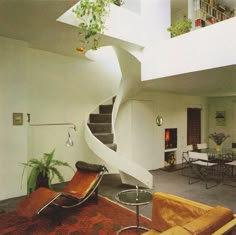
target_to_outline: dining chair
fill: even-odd
[[[235,161],[236,159],[236,143],[232,143],[232,156]]]
[[[197,150],[207,149],[208,147],[206,143],[199,143],[201,144],[197,144]]]
[[[205,184],[206,189],[212,188],[213,187],[217,185],[219,181],[218,176],[219,178],[218,169],[218,163],[216,162],[212,162],[210,161],[207,153],[191,152],[189,152],[189,161],[191,173],[189,176],[189,184],[197,183],[198,182],[202,180]],[[214,183],[210,185],[209,184],[210,181],[213,181]]]
[[[236,187],[236,174],[235,170],[236,166],[236,160],[234,160],[235,158],[233,154],[232,153],[231,160],[232,161],[227,160],[229,161],[224,162],[223,167],[223,183],[224,185],[228,185],[234,187]]]
[[[181,171],[182,175],[188,175],[184,173],[186,172],[185,170],[190,167],[189,162],[189,152],[192,151],[193,151],[193,145],[187,145],[186,148],[182,153],[182,166]]]

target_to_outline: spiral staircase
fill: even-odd
[[[114,135],[112,132],[112,111],[115,98],[113,98],[111,104],[107,104],[99,105],[99,112],[97,113],[92,113],[89,115],[89,119],[88,126],[90,130],[97,139],[99,140],[106,146],[114,151],[118,150],[117,149],[117,145],[114,142]]]
[[[116,95],[115,93],[116,98],[110,97],[105,101],[100,103],[89,113],[85,119],[85,139],[88,145],[95,155],[104,161],[108,165],[119,171],[122,183],[130,185],[138,185],[141,187],[152,188],[153,182],[153,177],[150,172],[132,159],[129,154],[118,150],[123,147],[115,144],[117,139],[116,132],[116,120],[120,110],[120,105],[136,94],[142,88],[141,75],[141,67],[140,56],[142,52],[145,40],[141,37],[134,36],[140,34],[140,27],[142,18],[131,12],[111,4],[110,6],[109,15],[106,19],[106,26],[103,34],[100,34],[101,38],[100,45],[107,46],[113,46],[119,63],[122,76],[119,88]],[[79,20],[74,16],[73,9],[79,2],[56,20],[69,25],[77,27]],[[122,21],[117,24],[117,19],[122,19]]]
[[[147,188],[152,188],[153,178],[149,171],[138,164],[134,160],[130,160],[128,155],[124,155],[120,154],[119,147],[114,142],[116,139],[116,130],[115,125],[121,104],[134,95],[142,88],[140,76],[140,62],[132,54],[121,48],[114,48],[120,65],[122,76],[118,92],[115,98],[113,97],[109,98],[94,108],[92,112],[88,114],[85,125],[85,138],[88,145],[93,152],[100,158],[108,164],[118,169],[121,177],[122,183],[130,185],[138,185]],[[129,63],[129,69],[127,69],[127,63]]]

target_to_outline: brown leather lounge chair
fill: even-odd
[[[17,210],[18,215],[30,218],[41,213],[50,207],[63,208],[70,208],[78,206],[83,203],[93,195],[95,195],[97,201],[98,187],[105,172],[107,172],[107,168],[105,166],[78,161],[76,164],[77,171],[73,177],[68,183],[62,192],[57,192],[53,190],[47,188],[41,187],[33,192],[19,203],[16,210]]]

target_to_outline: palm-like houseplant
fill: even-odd
[[[27,190],[28,194],[30,193],[39,187],[46,187],[51,188],[51,183],[55,176],[57,177],[60,183],[64,182],[64,178],[60,172],[57,168],[59,166],[65,166],[70,168],[73,170],[68,163],[53,159],[55,150],[51,151],[53,152],[48,153],[44,153],[44,154],[41,160],[35,158],[31,159],[26,163],[22,163],[24,166],[22,177],[22,179],[26,168],[28,167],[32,168],[29,176],[27,180]]]

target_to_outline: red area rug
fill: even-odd
[[[65,209],[60,211],[62,220],[60,225],[50,218],[43,216],[36,216],[34,219],[30,220],[17,216],[16,211],[0,214],[0,234],[3,235],[74,235],[115,235],[119,229],[123,228],[123,227],[136,224],[136,214],[133,212],[103,197],[99,197],[97,205],[92,200],[79,207],[71,209]],[[144,217],[140,216],[140,226],[151,228],[151,221]],[[139,230],[133,229],[128,231],[122,232],[122,235],[130,234],[131,235],[141,234],[145,232],[144,230]]]

